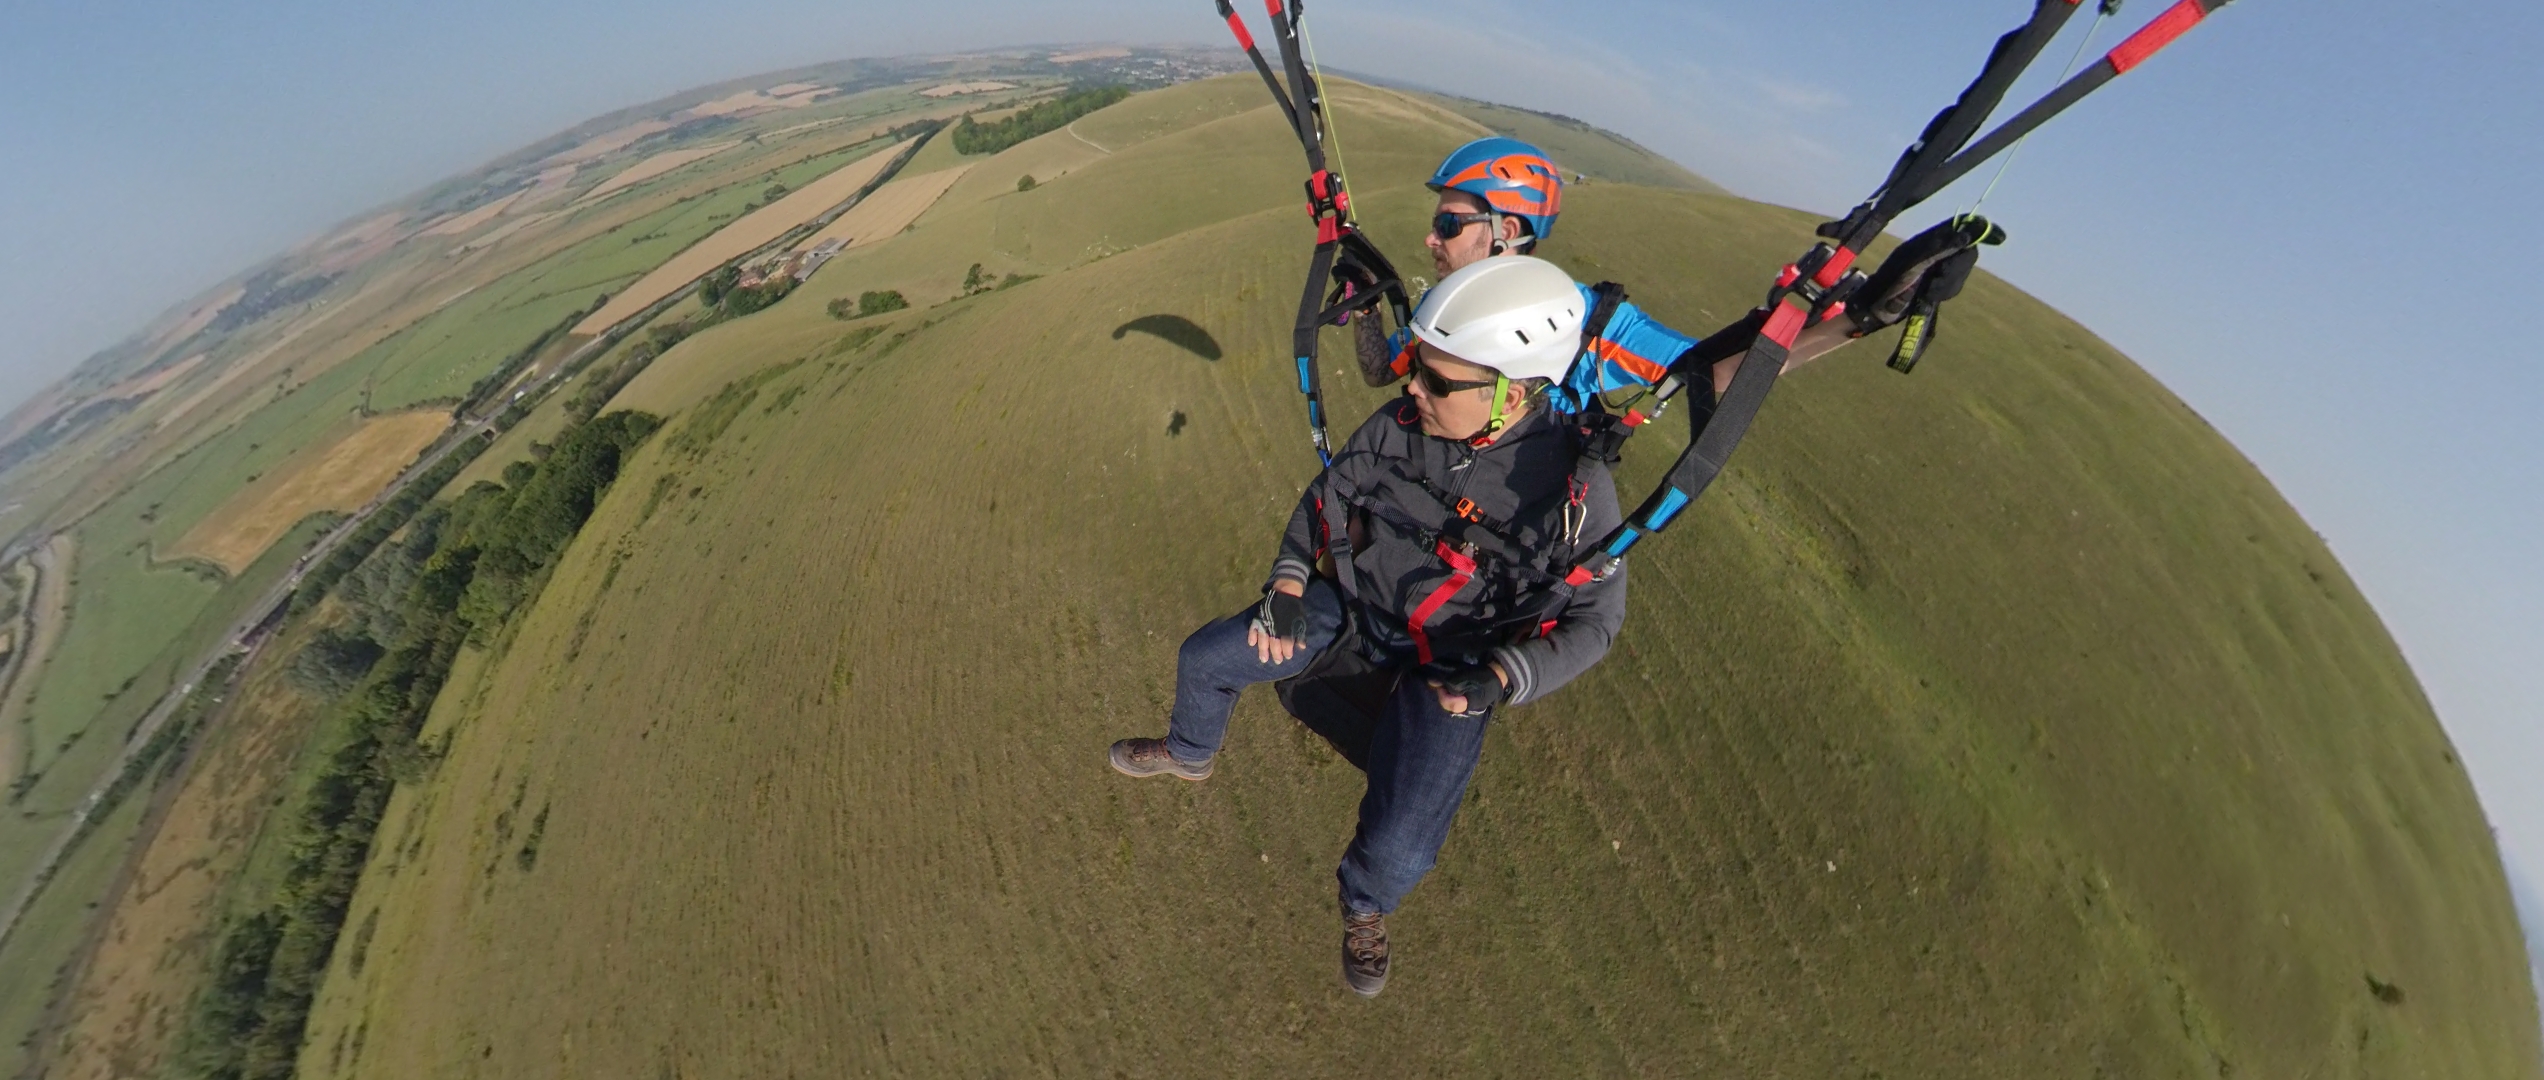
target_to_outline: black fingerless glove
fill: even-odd
[[[1855,293],[1848,310],[1856,336],[1864,336],[1899,322],[1921,309],[1930,315],[1936,306],[1958,295],[1978,262],[1978,246],[2002,244],[2007,233],[1981,216],[1963,215],[1936,224],[1899,245]]]
[[[1296,641],[1304,640],[1306,613],[1303,598],[1274,588],[1267,595],[1258,618],[1258,623],[1273,636]]]
[[[1467,702],[1466,715],[1481,714],[1504,700],[1506,691],[1502,682],[1489,665],[1463,665],[1451,668],[1432,676],[1431,681],[1448,694],[1465,698]]]
[[[1377,279],[1370,271],[1355,261],[1338,260],[1330,272],[1333,283],[1325,302],[1328,308],[1370,296],[1377,289]],[[1378,302],[1372,299],[1338,316],[1334,325],[1349,326],[1354,315],[1367,310],[1367,304]]]

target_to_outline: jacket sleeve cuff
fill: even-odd
[[[1294,557],[1284,556],[1276,561],[1270,579],[1275,582],[1285,580],[1304,585],[1312,578],[1312,568],[1305,562]]]
[[[1505,704],[1516,705],[1526,703],[1534,694],[1537,679],[1533,664],[1526,653],[1519,646],[1504,646],[1493,650],[1492,659],[1499,664],[1508,680],[1505,698]]]

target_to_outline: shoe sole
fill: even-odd
[[[1215,770],[1215,761],[1212,766],[1206,767],[1197,775],[1185,773],[1171,766],[1161,767],[1148,772],[1136,771],[1108,753],[1108,762],[1115,771],[1125,776],[1135,778],[1145,778],[1162,775],[1168,775],[1191,782],[1197,782],[1208,779]]]

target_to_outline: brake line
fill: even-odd
[[[2055,81],[2063,83],[2073,75],[2099,31],[2121,8],[2123,0],[2099,0],[2098,14]],[[1973,218],[2008,172],[2032,134],[2027,133],[2007,150],[1996,171],[1978,197],[1967,207],[1958,212],[1953,219],[1956,225]]]
[[[1331,107],[1322,110],[1323,125],[1333,170],[1347,192],[1351,188],[1337,120]],[[1311,36],[1304,19],[1303,9],[1293,2],[1292,7],[1299,37],[1304,50],[1310,72],[1320,89],[1324,84],[1324,78]]]

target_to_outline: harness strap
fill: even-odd
[[[1453,573],[1430,593],[1416,608],[1408,622],[1408,631],[1415,645],[1418,661],[1425,664],[1433,662],[1435,658],[1426,627],[1441,608],[1471,581],[1477,568],[1474,558],[1438,540],[1435,544],[1435,553],[1451,566]]]
[[[1595,357],[1594,344],[1602,338],[1617,309],[1628,297],[1627,291],[1621,284],[1611,281],[1601,281],[1592,287],[1593,302],[1585,317],[1581,337],[1581,352]],[[1576,365],[1581,359],[1576,357]]]
[[[1353,546],[1349,531],[1349,501],[1346,493],[1333,490],[1332,478],[1336,475],[1330,468],[1323,475],[1329,484],[1319,507],[1326,534],[1326,550],[1333,563],[1338,584],[1347,601],[1356,603],[1359,599],[1356,574],[1353,563]]]

